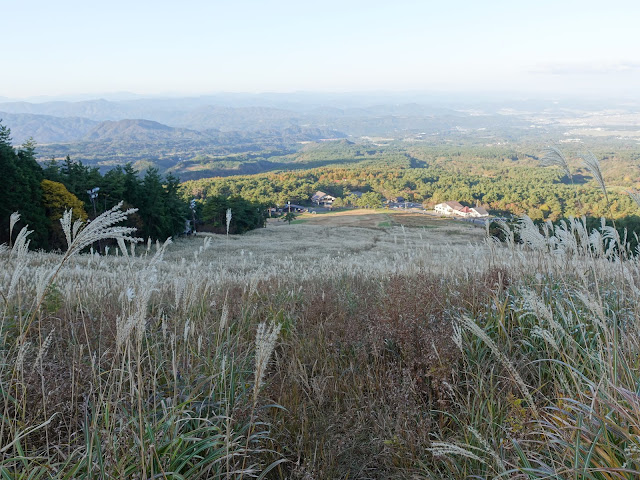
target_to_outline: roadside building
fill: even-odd
[[[458,201],[449,201],[438,204],[434,208],[435,212],[444,215],[449,216],[472,217],[488,217],[489,213],[482,207],[469,207],[461,205]]]
[[[471,208],[471,216],[476,217],[487,217],[490,215],[489,214],[485,208],[478,206],[476,207]]]
[[[444,215],[451,216],[456,215],[456,212],[458,212],[464,208],[459,202],[455,201],[449,201],[438,204],[434,207],[435,212]]]
[[[321,204],[326,207],[330,207],[336,198],[321,191],[317,191],[311,198],[311,201],[319,206]]]

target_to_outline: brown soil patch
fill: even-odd
[[[449,219],[443,219],[429,215],[410,212],[406,213],[395,212],[390,215],[391,219],[395,225],[403,225],[406,227],[443,227],[453,222]]]

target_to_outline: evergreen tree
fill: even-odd
[[[21,209],[18,170],[16,163],[17,158],[11,143],[10,129],[0,123],[0,173],[4,186],[0,190],[0,243],[9,243],[9,219],[11,214],[16,211]]]
[[[85,166],[79,161],[73,161],[68,154],[60,166],[59,173],[60,182],[64,184],[68,190],[78,198],[83,200],[87,209],[92,208],[91,199],[86,192],[96,187],[102,187],[102,177],[97,168]],[[56,181],[53,177],[48,179]]]
[[[168,227],[171,235],[175,235],[184,231],[186,219],[190,218],[190,214],[187,203],[180,197],[180,182],[179,178],[171,174],[165,176],[164,186],[165,194],[165,209],[168,220]]]
[[[211,196],[207,198],[202,210],[202,219],[205,225],[203,226],[204,230],[222,233],[226,232],[226,212],[229,207],[232,211],[232,215],[230,227],[230,233],[240,234],[253,229],[263,227],[266,221],[266,206],[257,202],[253,202],[237,197],[226,198],[221,196]]]
[[[47,248],[48,228],[49,222],[46,216],[44,207],[42,203],[42,195],[41,182],[43,179],[42,169],[35,159],[35,151],[36,145],[33,139],[29,139],[17,150],[17,164],[20,180],[20,194],[22,206],[19,210],[25,223],[29,223],[29,228],[34,230],[32,237],[32,243],[35,248]]]
[[[141,215],[144,226],[142,232],[143,237],[163,240],[171,235],[171,228],[166,213],[165,194],[162,179],[156,168],[151,168],[146,171],[142,184],[142,201],[139,206],[139,214]]]
[[[47,248],[47,228],[48,222],[42,204],[42,192],[40,186],[42,178],[42,170],[35,159],[35,143],[31,138],[16,151],[12,146],[10,129],[0,123],[0,178],[2,178],[3,186],[0,190],[0,239],[3,243],[8,241],[8,230],[9,218],[12,213],[18,211],[21,215],[21,224],[29,224],[29,229],[33,231],[31,237],[31,245],[35,248]]]

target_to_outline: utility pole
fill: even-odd
[[[194,236],[196,233],[195,212],[196,208],[196,200],[194,199],[193,198],[190,202],[190,208],[192,212],[193,232]]]

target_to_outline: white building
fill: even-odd
[[[336,198],[321,191],[317,191],[311,198],[311,201],[319,205],[322,203],[326,206],[330,206]]]
[[[470,209],[472,213],[471,212],[471,216],[476,217],[488,217],[489,213],[482,207],[474,207]]]
[[[472,208],[461,205],[458,201],[449,201],[436,205],[434,208],[435,212],[444,215],[449,216],[472,217],[487,217],[489,214],[483,207],[474,207]]]
[[[459,202],[454,201],[451,201],[438,204],[434,207],[435,212],[439,213],[443,215],[451,216],[456,215],[464,208]]]

